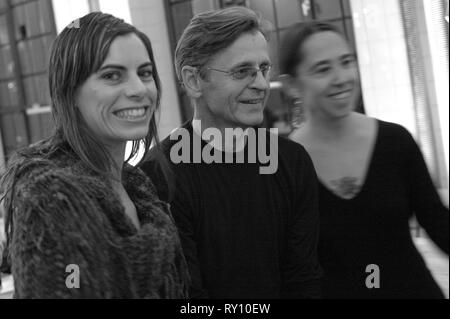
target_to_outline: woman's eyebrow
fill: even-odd
[[[124,66],[116,64],[107,64],[103,66],[98,70],[100,71],[111,68],[123,70],[127,69]]]
[[[103,66],[98,70],[101,71],[105,69],[113,68],[115,69],[126,70],[126,67],[122,65],[116,64],[107,64]],[[149,67],[147,66],[153,67],[153,63],[149,62],[146,62],[142,64],[137,68]]]

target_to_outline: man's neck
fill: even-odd
[[[198,135],[204,140],[216,149],[225,152],[238,152],[244,149],[246,144],[246,133],[248,128],[234,127],[231,125],[222,124],[195,115],[192,122],[193,132]],[[210,133],[215,131],[218,134],[211,138]]]

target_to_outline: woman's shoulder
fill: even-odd
[[[2,179],[1,189],[6,192],[11,191],[16,194],[20,193],[22,196],[35,198],[40,197],[51,196],[60,189],[77,188],[81,191],[86,188],[86,184],[90,179],[87,173],[80,165],[80,161],[69,151],[64,146],[58,145],[53,145],[47,141],[43,141],[20,150],[14,154],[9,162],[7,169]]]
[[[406,127],[401,124],[396,123],[383,120],[377,119],[379,130],[379,135],[381,140],[390,144],[394,145],[398,147],[411,145],[411,143],[415,143],[415,140],[412,134]]]
[[[157,189],[155,185],[152,181],[149,176],[145,174],[143,170],[139,167],[133,166],[129,164],[125,164],[123,174],[123,182],[126,190],[134,195],[138,195],[146,197],[146,198],[155,200],[159,199]]]

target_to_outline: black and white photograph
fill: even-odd
[[[0,0],[0,300],[0,308],[11,299],[172,299],[174,303],[159,304],[172,318],[279,318],[280,300],[290,300],[286,307],[302,300],[400,300],[449,299],[449,0]]]

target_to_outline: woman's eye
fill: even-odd
[[[120,73],[116,72],[106,72],[108,73],[104,73],[101,77],[106,80],[115,81],[119,80],[120,78]]]
[[[349,65],[353,63],[354,61],[355,63],[355,59],[351,58],[347,58],[349,59],[345,59],[343,62],[344,65]]]
[[[331,69],[328,67],[322,67],[324,68],[320,68],[316,69],[316,73],[322,74],[326,73]]]
[[[140,72],[140,76],[146,79],[154,78],[153,77],[153,71],[151,70],[144,70]]]

